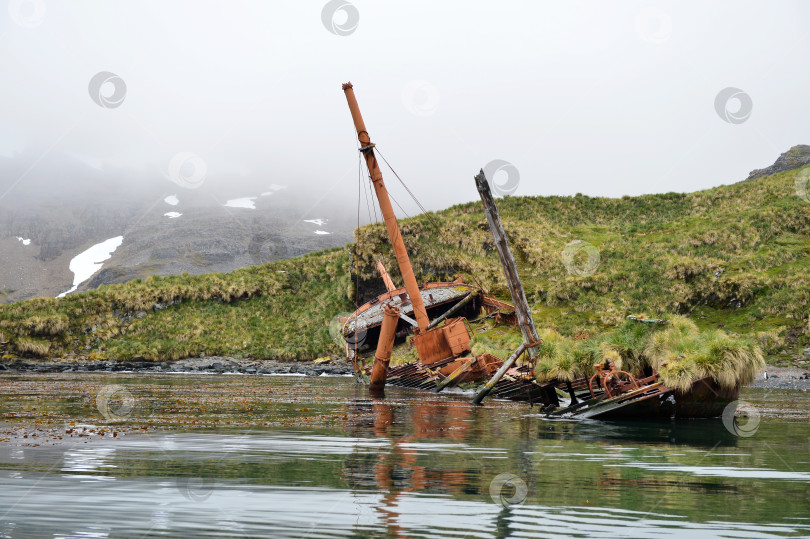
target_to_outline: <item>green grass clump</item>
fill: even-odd
[[[538,379],[545,380],[554,377],[567,381],[572,381],[583,376],[591,376],[594,363],[598,362],[603,352],[601,337],[587,340],[575,340],[564,336],[553,330],[546,329],[538,332],[543,342],[538,348],[538,355],[535,369]]]
[[[750,383],[765,364],[761,349],[752,339],[732,336],[720,330],[700,331],[692,321],[682,316],[671,316],[665,325],[656,325],[627,321],[615,329],[592,338],[577,341],[546,330],[543,335],[544,340],[536,368],[537,380],[544,381],[554,377],[568,381],[583,376],[590,377],[595,373],[594,365],[605,359],[613,361],[618,369],[627,371],[640,378],[648,368],[656,369],[665,385],[685,391],[699,378],[709,376],[721,386],[731,388]]]
[[[743,337],[734,337],[720,330],[701,332],[687,320],[674,319],[671,327],[659,332],[650,338],[645,349],[651,365],[658,370],[662,381],[668,386],[685,390],[689,388],[694,380],[708,375],[721,386],[731,388],[750,383],[765,366],[765,362],[761,349],[753,340]]]
[[[38,357],[44,357],[49,353],[50,344],[46,341],[22,336],[24,337],[19,337],[13,341],[13,345],[18,353],[24,356],[32,355]]]

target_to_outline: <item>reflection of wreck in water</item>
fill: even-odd
[[[469,435],[471,408],[461,401],[423,401],[407,406],[400,406],[381,400],[357,399],[349,411],[356,420],[349,430],[354,435],[372,433],[376,437],[390,440],[390,451],[361,451],[353,453],[347,460],[344,469],[344,478],[353,490],[366,489],[380,491],[381,499],[373,507],[393,537],[405,537],[407,532],[401,526],[400,504],[409,493],[426,493],[452,495],[470,493],[471,486],[476,483],[475,473],[467,469],[430,466],[431,459],[420,458],[420,451],[426,446],[435,448],[437,439],[447,439],[457,443],[466,439]],[[398,432],[402,425],[409,425],[413,432]],[[396,414],[409,414],[409,419],[397,418]]]
[[[355,419],[349,430],[351,434],[372,434],[376,437],[390,440],[392,450],[386,453],[370,452],[363,454],[353,454],[345,471],[347,481],[354,486],[379,489],[389,491],[415,491],[434,490],[460,494],[470,482],[464,470],[446,471],[439,472],[428,466],[417,465],[417,451],[411,445],[422,439],[448,439],[458,442],[467,438],[470,425],[471,408],[462,401],[422,401],[405,407],[379,400],[357,399],[349,412]],[[401,425],[409,425],[412,431],[407,433],[398,431]],[[409,414],[407,419],[397,420],[396,414]]]
[[[364,511],[364,520],[385,525],[387,536],[400,537],[453,534],[453,524],[457,522],[459,536],[474,535],[474,529],[482,536],[510,537],[521,530],[520,519],[563,503],[540,485],[565,484],[573,479],[588,477],[590,489],[616,490],[616,496],[623,496],[624,489],[638,488],[638,477],[621,466],[602,466],[603,460],[616,465],[614,451],[634,442],[651,449],[656,464],[670,461],[659,452],[663,449],[682,455],[681,443],[711,451],[720,447],[736,447],[740,439],[710,422],[682,422],[664,426],[659,422],[595,422],[537,421],[521,413],[519,421],[503,421],[495,412],[470,406],[457,395],[447,399],[430,395],[424,400],[411,400],[409,392],[395,391],[389,399],[370,399],[359,389],[355,399],[347,404],[345,433],[359,442],[343,462],[342,478],[351,491],[355,509]],[[501,472],[512,472],[527,485],[526,498],[515,500],[520,508],[493,499],[492,484]],[[673,477],[652,474],[643,478],[643,488],[669,492],[673,487]],[[678,482],[685,493],[696,494],[715,486]],[[589,454],[587,465],[593,466],[593,474],[572,471],[581,467],[580,454]],[[568,503],[580,504],[576,489],[570,489]],[[515,491],[508,486],[501,487],[500,495],[508,499]],[[607,519],[603,533],[616,532]],[[448,503],[436,506],[437,498],[447,497]],[[549,458],[543,451],[562,452]],[[442,507],[441,524],[435,508]],[[578,440],[581,445],[567,446],[573,440]],[[628,456],[629,461],[639,460],[637,456]]]
[[[352,361],[358,379],[368,383],[373,393],[380,393],[386,384],[438,391],[463,383],[480,385],[472,402],[479,404],[487,395],[540,405],[548,414],[604,419],[706,417],[716,417],[733,410],[739,387],[724,390],[710,376],[695,380],[689,390],[681,392],[662,383],[657,372],[651,371],[638,378],[618,369],[608,358],[595,365],[595,375],[568,381],[553,378],[537,383],[534,368],[540,341],[488,182],[482,171],[475,179],[513,303],[509,304],[487,295],[481,288],[458,281],[417,283],[402,236],[369,134],[366,130],[351,82],[343,86],[371,183],[379,205],[404,285],[397,288],[383,266],[377,263],[387,292],[362,305],[345,320],[342,333],[345,340],[347,357]],[[487,353],[472,355],[469,325],[491,317],[522,332],[523,344],[506,360]],[[407,338],[417,350],[418,361],[389,368],[393,346]]]

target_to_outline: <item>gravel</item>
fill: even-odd
[[[749,386],[757,388],[790,389],[807,391],[810,387],[810,371],[799,368],[789,368],[767,365],[766,367]]]
[[[30,362],[18,360],[5,364],[0,364],[0,370],[6,373],[53,372],[158,372],[213,373],[270,374],[295,374],[311,376],[330,375],[349,375],[353,373],[351,363],[342,358],[331,358],[325,361],[311,362],[297,362],[209,356],[200,358],[190,358],[173,361],[156,362],[143,360],[108,361],[53,360]]]

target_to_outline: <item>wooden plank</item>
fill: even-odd
[[[524,343],[528,345],[539,341],[539,337],[533,321],[532,314],[521,283],[514,259],[509,248],[505,231],[501,223],[498,211],[491,193],[489,185],[482,169],[475,177],[476,185],[484,207],[485,212],[504,273],[508,287],[514,303],[519,327],[523,336]],[[536,347],[530,347],[527,352],[532,360],[536,359],[537,355]]]
[[[476,362],[476,360],[471,358],[470,361],[465,362],[458,368],[449,375],[443,380],[437,384],[435,391],[437,393],[441,392],[443,389],[452,384],[464,373],[472,367]]]
[[[500,368],[485,385],[476,395],[473,400],[473,404],[480,405],[483,400],[492,390],[497,383],[512,366],[514,363],[527,347],[526,343],[520,345],[516,351],[506,360]]]

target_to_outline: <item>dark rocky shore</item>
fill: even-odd
[[[807,391],[810,387],[810,371],[799,368],[790,368],[767,365],[765,369],[761,372],[749,387],[775,389],[791,389]]]
[[[0,364],[0,372],[15,373],[99,372],[122,372],[169,373],[173,372],[222,374],[227,373],[254,374],[295,374],[311,376],[330,375],[352,375],[352,365],[344,358],[334,358],[318,361],[291,361],[261,360],[212,356],[159,362],[142,360],[112,361],[50,360],[17,360],[4,364]]]
[[[335,357],[317,361],[291,361],[263,360],[212,356],[159,362],[140,360],[116,361],[46,360],[23,360],[19,359],[0,365],[0,373],[110,372],[177,373],[225,374],[230,373],[267,375],[272,374],[293,374],[310,376],[331,375],[352,375],[352,364],[345,359]],[[804,369],[779,367],[768,365],[749,387],[764,388],[806,390],[810,389],[810,371]]]

